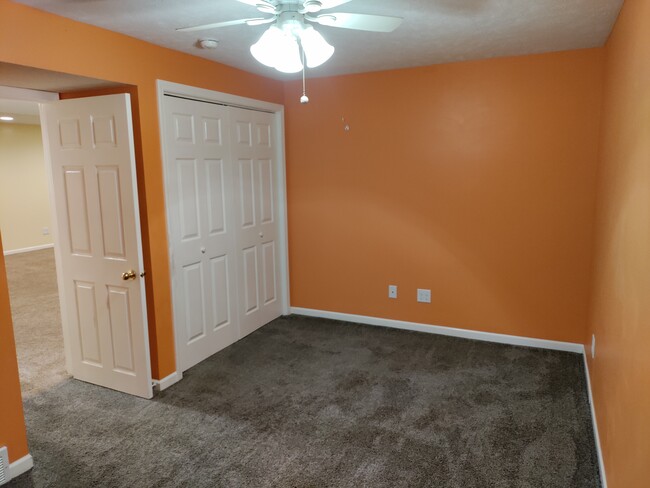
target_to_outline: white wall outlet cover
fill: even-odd
[[[49,228],[47,227],[43,227],[42,230],[42,235],[49,235],[50,231],[49,233]]]
[[[388,297],[391,298],[397,298],[397,286],[395,285],[389,285],[388,288]]]
[[[417,289],[417,301],[421,303],[431,303],[431,290],[427,289]]]

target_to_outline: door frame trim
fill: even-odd
[[[170,208],[168,204],[169,184],[166,174],[166,154],[163,104],[165,95],[177,96],[193,100],[267,112],[273,114],[277,129],[275,136],[276,157],[279,163],[276,178],[278,186],[279,223],[280,267],[281,310],[284,316],[290,313],[288,242],[286,176],[286,169],[284,127],[284,105],[264,101],[162,80],[157,80],[156,85],[158,105],[158,117],[164,185],[165,211],[168,246],[168,256],[170,268],[170,279],[172,294],[177,285],[173,273],[173,258],[170,231]],[[183,377],[180,368],[177,327],[174,321],[175,313],[172,313],[172,321],[174,325],[176,374],[179,381]],[[162,382],[159,388],[164,389]],[[172,295],[172,310],[174,300]]]

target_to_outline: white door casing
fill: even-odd
[[[232,152],[235,177],[233,181],[235,190],[234,214],[236,226],[238,265],[240,336],[245,336],[282,314],[279,282],[278,223],[277,186],[274,181],[277,173],[273,129],[273,116],[267,113],[235,108],[230,108]]]
[[[177,372],[178,374],[289,310],[287,237],[283,137],[283,107],[278,105],[163,81],[158,82],[161,134],[164,165],[174,316],[174,325],[176,333]],[[224,175],[226,211],[224,221],[230,237],[223,242],[223,249],[228,248],[228,301],[231,311],[232,335],[223,334],[221,339],[212,334],[213,341],[196,357],[188,346],[187,298],[196,296],[185,285],[176,247],[180,242],[181,218],[176,157],[194,160],[195,156],[184,156],[172,147],[178,122],[172,122],[174,109],[177,114],[189,115],[194,110],[195,127],[201,128],[201,117],[218,119],[222,122],[219,148],[214,144],[207,144],[204,156],[221,161],[228,154],[221,167]],[[240,293],[243,286],[241,270],[244,266],[244,248],[249,259],[253,253],[258,264],[254,279],[245,284],[257,294],[257,304],[249,308],[248,314],[241,312],[246,304]],[[254,225],[245,226],[255,238],[247,245],[240,244],[251,236],[240,233],[243,210],[254,209],[256,217],[263,216],[263,224],[256,220]],[[240,166],[245,170],[247,165],[237,165],[239,156],[252,162],[244,172],[250,192],[241,194]],[[266,278],[274,280],[265,287],[262,272],[265,268],[260,266],[266,250],[266,263],[273,263],[273,274],[267,273]],[[241,139],[237,131],[237,118],[247,126],[247,137]],[[255,201],[252,207],[241,208],[242,195]],[[244,140],[248,140],[248,153],[237,155]],[[209,195],[196,200],[207,202],[215,200]],[[196,189],[209,189],[210,185],[198,183]],[[201,308],[210,310],[214,304],[209,301]],[[199,139],[205,135],[205,125],[202,133],[198,130]],[[234,117],[234,113],[242,113],[244,117]],[[196,151],[196,159],[201,159],[200,152]],[[266,182],[266,187],[259,185],[260,181]],[[241,111],[233,107],[247,107]],[[269,237],[263,240],[259,233]],[[262,188],[269,191],[259,194]],[[257,134],[258,125],[262,132]]]
[[[239,338],[236,295],[236,267],[235,238],[231,213],[229,209],[232,198],[232,165],[230,161],[230,143],[227,107],[178,98],[166,97],[164,105],[164,137],[167,149],[166,172],[170,243],[172,258],[174,320],[177,330],[178,354],[181,372],[234,342]]]
[[[152,390],[144,283],[137,186],[130,99],[128,94],[113,95],[67,100],[41,104],[41,117],[45,154],[50,178],[57,270],[63,327],[70,372],[77,379],[146,398],[151,398]]]

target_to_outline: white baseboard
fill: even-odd
[[[604,461],[600,441],[595,409],[592,392],[590,377],[586,355],[587,354],[583,354],[589,401],[591,412],[592,421],[598,460],[602,488],[607,488],[607,482]]]
[[[33,459],[31,455],[27,453],[27,455],[10,464],[9,467],[9,472],[11,479],[14,479],[28,471],[33,468]]]
[[[154,386],[158,391],[162,391],[170,387],[181,380],[183,376],[182,373],[176,372],[171,374],[160,380],[153,380]]]
[[[5,251],[3,253],[5,256],[10,255],[29,252],[52,248],[54,247],[54,244],[45,244],[43,245],[35,246],[17,249]]]
[[[443,335],[476,340],[521,346],[555,350],[584,354],[584,348],[583,344],[556,341],[485,332],[419,323],[342,313],[325,311],[295,307],[291,307],[291,313],[301,315],[331,319],[364,324],[414,331]]]

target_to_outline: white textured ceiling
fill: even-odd
[[[606,41],[624,0],[353,0],[333,11],[399,16],[405,18],[403,23],[393,34],[372,33],[321,26],[316,27],[336,49],[333,58],[324,65],[310,72],[308,76],[325,76],[419,66],[458,61],[602,46]],[[174,28],[206,23],[261,16],[256,8],[231,0],[15,0],[21,3],[177,50],[203,57],[248,71],[280,79],[291,78],[261,65],[252,58],[249,48],[267,27],[241,25],[199,32],[176,33]],[[216,50],[201,50],[194,45],[200,37],[220,40]]]
[[[6,115],[14,117],[14,121],[8,122],[0,121],[0,123],[7,124],[13,123],[16,124],[40,124],[38,103],[25,101],[4,99],[0,99],[0,116],[4,116]]]

